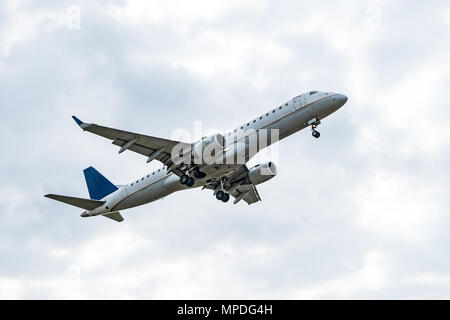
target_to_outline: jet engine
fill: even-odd
[[[248,173],[248,177],[251,183],[255,185],[263,183],[269,180],[274,177],[277,173],[277,169],[276,165],[272,162],[268,162],[260,164],[259,164],[251,168]]]
[[[222,151],[225,147],[225,140],[224,136],[219,133],[209,136],[204,137],[192,145],[192,157],[196,159],[203,159],[203,157],[210,157],[215,155],[218,150]]]

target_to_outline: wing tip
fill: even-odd
[[[77,123],[77,125],[81,126],[83,123],[82,121],[75,116],[72,116],[73,120]]]

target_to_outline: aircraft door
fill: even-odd
[[[294,98],[294,109],[296,110],[301,108],[302,106],[302,96],[297,96],[299,97]]]
[[[307,102],[308,96],[307,94],[302,94],[301,97],[301,103],[302,107],[305,107],[307,105],[308,101]]]
[[[125,186],[121,188],[121,196],[125,198],[127,195],[128,197],[128,186]]]

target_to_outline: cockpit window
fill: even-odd
[[[310,96],[314,94],[318,93],[318,91],[310,91],[309,94]]]

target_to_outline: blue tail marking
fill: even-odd
[[[95,200],[100,200],[106,196],[119,189],[107,179],[94,168],[92,166],[87,168],[83,170],[90,197],[90,199]]]

